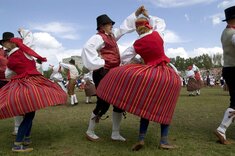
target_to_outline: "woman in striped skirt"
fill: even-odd
[[[160,33],[165,27],[164,20],[148,15],[147,11],[144,9],[142,13],[145,17],[139,17],[136,21],[136,30],[139,35],[139,39],[134,42],[133,46],[127,49],[123,54],[121,58],[124,63],[130,61],[138,53],[144,61],[145,65],[137,64],[131,64],[118,67],[111,69],[109,73],[102,79],[97,89],[97,95],[101,98],[119,108],[141,117],[138,142],[132,147],[132,150],[136,151],[140,149],[144,146],[144,140],[150,120],[161,124],[161,133],[160,148],[167,149],[172,149],[176,147],[169,144],[167,139],[169,126],[171,122],[174,111],[181,88],[181,81],[177,72],[169,66],[170,59],[164,54],[164,43]]]
[[[7,48],[8,54],[8,61],[6,71],[5,73],[7,78],[10,78],[10,80],[5,86],[1,88],[0,93],[0,119],[8,118],[20,115],[24,115],[23,121],[20,125],[12,150],[12,151],[17,152],[28,152],[33,150],[33,148],[29,148],[27,145],[31,144],[30,135],[33,120],[35,115],[35,111],[46,107],[61,104],[65,104],[67,99],[66,93],[56,84],[44,77],[41,73],[37,71],[35,62],[33,56],[42,61],[46,61],[46,59],[40,56],[30,48],[23,44],[22,39],[14,38],[13,33],[9,32],[3,33],[3,38],[0,42],[3,47]]]

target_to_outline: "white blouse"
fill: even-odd
[[[87,41],[83,48],[82,53],[81,55],[84,66],[90,70],[91,71],[104,67],[105,63],[104,58],[103,60],[99,54],[100,48],[101,50],[104,46],[104,42],[101,36],[97,34],[95,34]],[[132,32],[135,30],[135,22],[136,18],[135,13],[133,13],[127,17],[123,22],[119,28],[113,28],[112,32],[117,42],[124,34]]]
[[[162,38],[164,37],[164,31],[166,27],[165,21],[162,19],[158,17],[153,16],[149,16],[149,21],[150,25],[154,28],[152,30],[144,34],[142,34],[137,38],[139,39],[145,36],[150,34],[154,31],[157,31]],[[130,62],[132,58],[133,58],[137,55],[138,56],[136,53],[134,48],[133,45],[129,47],[121,54],[121,62],[122,64],[126,64]]]

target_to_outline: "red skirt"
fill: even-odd
[[[29,76],[22,78],[10,80],[5,86],[0,89],[0,119],[8,118],[34,111],[50,106],[52,106],[62,104],[66,104],[67,99],[67,95],[60,87],[60,86],[55,83],[52,82],[43,76],[41,75],[37,75],[33,76]]]
[[[171,68],[165,65],[163,66],[154,66],[134,64],[130,64],[112,69],[108,72],[106,76],[102,79],[97,89],[97,95],[109,103],[115,106],[128,112],[146,119],[163,124],[170,124],[180,92],[181,88],[181,82],[180,78],[176,72]]]

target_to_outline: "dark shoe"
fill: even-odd
[[[178,148],[178,146],[169,144],[160,144],[159,148],[162,149],[170,150]]]
[[[132,151],[139,151],[140,149],[144,147],[144,141],[140,141],[138,142],[132,146]]]
[[[189,96],[197,96],[194,94],[189,94]]]
[[[19,144],[21,145],[16,145],[14,144],[12,148],[12,151],[15,152],[29,152],[33,151],[33,148],[29,148],[24,146],[25,145]]]

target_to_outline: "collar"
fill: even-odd
[[[152,33],[153,31],[154,30],[150,30],[149,32],[142,34],[139,36],[139,39]]]
[[[17,47],[16,47],[10,51],[7,55],[9,56],[15,52],[16,51],[20,49]]]
[[[235,25],[227,25],[226,29],[227,28],[230,28],[235,29]]]

